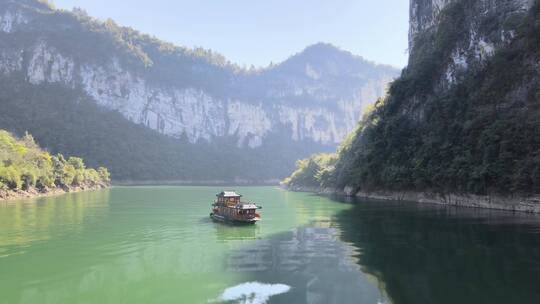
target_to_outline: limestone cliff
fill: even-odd
[[[274,181],[285,176],[292,168],[296,159],[318,151],[330,151],[354,128],[366,105],[383,95],[387,85],[399,72],[394,68],[376,64],[327,44],[316,44],[293,56],[284,62],[261,69],[245,69],[229,62],[220,55],[208,50],[179,47],[116,24],[113,20],[99,21],[80,9],[71,11],[57,10],[39,0],[0,0],[0,127],[20,135],[29,130],[39,143],[52,152],[81,155],[92,165],[106,165],[115,180],[169,180],[240,183]]]
[[[459,9],[458,6],[466,6],[466,10],[460,11],[461,15],[451,21],[459,23],[452,25],[459,28],[459,38],[447,51],[450,56],[439,58],[444,64],[444,68],[439,76],[439,85],[443,88],[448,88],[461,79],[471,68],[476,69],[482,68],[484,63],[495,54],[496,50],[510,43],[515,36],[518,23],[527,13],[533,4],[534,0],[483,0],[463,2],[459,0],[410,0],[410,15],[409,38],[410,64],[415,65],[418,56],[422,56],[430,47],[421,43],[422,38],[431,37],[441,30],[441,25],[448,26],[444,20],[452,16],[448,16],[450,11]]]
[[[376,104],[375,110],[362,121],[353,135],[344,143],[337,160],[326,164],[315,157],[300,163],[305,165],[286,181],[294,187],[303,187],[302,180],[351,195],[396,199],[404,199],[460,205],[538,212],[540,187],[540,7],[539,1],[519,0],[410,0],[409,63],[400,77],[391,84],[387,97]]]
[[[111,21],[102,23],[91,18],[81,11],[69,12],[56,10],[31,1],[2,0],[0,6],[0,28],[2,40],[0,51],[0,72],[6,76],[16,73],[23,73],[30,84],[56,83],[71,88],[80,88],[98,104],[110,110],[117,111],[132,122],[144,125],[163,134],[179,138],[185,134],[192,144],[202,139],[210,142],[215,137],[235,136],[238,146],[260,147],[267,135],[277,130],[288,130],[282,135],[294,141],[308,140],[331,146],[340,142],[353,128],[359,119],[365,106],[384,94],[386,85],[398,72],[393,68],[375,65],[349,53],[324,44],[315,45],[279,65],[257,71],[247,71],[226,62],[223,58],[208,51],[183,49],[118,26]]]

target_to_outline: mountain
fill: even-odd
[[[318,156],[302,162],[298,171],[286,181],[290,187],[327,187],[357,195],[384,198],[392,198],[528,211],[540,211],[538,195],[540,191],[540,50],[540,7],[539,1],[519,0],[481,0],[477,1],[455,0],[438,1],[424,0],[411,0],[410,8],[409,63],[400,77],[391,84],[388,95],[377,102],[373,111],[365,116],[355,132],[342,145],[337,156]]]
[[[282,63],[262,69],[243,69],[227,61],[224,57],[209,50],[178,47],[107,20],[102,22],[89,16],[81,9],[69,11],[55,9],[47,3],[33,0],[0,0],[0,7],[0,126],[20,135],[29,130],[41,145],[52,151],[83,156],[89,164],[108,166],[114,179],[259,180],[283,177],[292,167],[295,159],[315,152],[332,150],[355,126],[366,106],[383,94],[387,85],[398,73],[393,67],[375,64],[327,44],[313,45]]]

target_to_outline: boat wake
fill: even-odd
[[[220,297],[220,301],[230,302],[231,301],[241,304],[266,304],[272,296],[288,292],[291,288],[290,286],[282,284],[266,284],[258,282],[247,282],[226,289]]]

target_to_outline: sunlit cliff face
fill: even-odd
[[[186,57],[190,71],[204,71],[210,69],[220,69],[230,77],[222,82],[210,79],[208,83],[218,82],[220,88],[219,93],[205,87],[206,83],[197,86],[186,83],[181,79],[173,79],[164,83],[126,63],[121,54],[111,53],[108,58],[90,59],[68,50],[46,36],[40,34],[43,29],[36,25],[46,23],[57,17],[58,13],[49,9],[11,3],[0,9],[0,33],[7,37],[25,37],[21,43],[3,45],[0,49],[0,72],[5,75],[20,73],[32,84],[54,83],[73,88],[80,88],[101,106],[118,112],[131,121],[174,137],[186,136],[192,143],[201,140],[212,141],[214,137],[235,136],[239,146],[259,147],[268,134],[280,130],[284,138],[296,141],[307,140],[329,145],[334,145],[342,141],[358,122],[365,107],[384,94],[387,84],[399,73],[396,69],[378,66],[328,45],[315,45],[280,65],[252,74],[235,75],[225,67],[216,66],[211,63]],[[73,25],[55,20],[68,34]]]

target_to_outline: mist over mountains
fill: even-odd
[[[52,151],[84,156],[89,166],[103,165],[109,167],[114,179],[229,180],[265,180],[284,177],[297,159],[315,152],[332,150],[355,127],[365,107],[384,94],[386,85],[399,73],[395,68],[370,62],[327,44],[315,44],[279,64],[257,70],[246,70],[227,61],[224,57],[209,50],[178,47],[128,28],[119,26],[113,20],[102,22],[89,16],[82,10],[56,10],[46,3],[30,0],[19,1],[3,0],[0,4],[0,72],[1,100],[0,127],[19,134],[30,131],[41,145]]]

